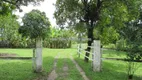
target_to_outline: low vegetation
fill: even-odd
[[[88,76],[90,80],[126,80],[127,78],[127,66],[128,62],[124,61],[112,60],[103,60],[102,67],[102,72],[98,72],[96,73],[92,71],[91,66],[91,61],[88,62],[90,63],[85,63],[83,60],[84,57],[82,55],[79,59],[78,57],[76,49],[50,49],[44,48],[43,51],[43,70],[42,74],[36,74],[32,72],[32,60],[19,60],[13,59],[15,60],[7,59],[0,59],[0,68],[1,66],[0,73],[0,79],[3,80],[29,80],[36,79],[40,77],[43,77],[48,76],[49,73],[53,70],[54,58],[59,53],[60,55],[58,60],[57,61],[57,70],[56,68],[57,74],[62,74],[60,73],[64,71],[63,70],[62,68],[66,65],[68,65],[68,69],[67,74],[68,76],[63,77],[61,76],[56,79],[59,80],[64,80],[68,79],[75,80],[79,80],[77,79],[83,80],[81,76],[73,63],[73,62],[69,59],[71,54],[85,72],[87,76]],[[14,53],[20,56],[29,57],[33,56],[32,55],[32,49],[0,49],[0,53]],[[110,57],[109,55],[114,58],[117,57],[117,58],[121,58],[125,57],[125,52],[110,50],[104,50],[103,53],[103,57],[108,58],[106,57]],[[142,67],[141,63],[137,63],[137,65],[138,69],[136,71],[134,76],[134,80],[141,80],[142,78],[142,74],[141,69],[142,71]],[[67,64],[64,64],[65,63]]]

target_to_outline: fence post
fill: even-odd
[[[36,56],[35,60],[36,66],[36,72],[42,72],[42,38],[37,38],[36,41],[36,52],[35,56]]]
[[[78,50],[77,53],[78,51],[78,57],[80,57],[81,48],[80,50],[81,47],[78,43],[78,48],[77,46]]]
[[[95,40],[94,39],[93,44],[92,53],[93,51],[92,58],[93,61],[92,62],[93,71],[96,72],[100,72],[101,70],[101,50],[100,41],[99,40]]]
[[[36,62],[35,64],[35,58],[36,58],[35,54],[36,50],[35,52],[36,49],[34,47],[33,52],[33,57],[32,58],[33,62],[32,66],[34,71],[35,71],[36,64],[35,66]]]

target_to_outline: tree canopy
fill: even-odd
[[[30,3],[36,5],[40,3],[41,1],[45,1],[43,0],[0,0],[0,14],[7,15],[10,11],[11,13],[14,9],[18,8],[16,9],[19,9],[19,11],[22,11],[20,8],[21,5],[26,6]]]
[[[124,27],[124,23],[128,21],[135,20],[139,15],[139,9],[141,2],[141,0],[106,0],[57,0],[55,5],[56,9],[54,15],[56,19],[57,24],[61,26],[68,24],[69,25],[75,25],[80,22],[82,22],[86,23],[87,27],[87,29],[86,27],[88,33],[87,34],[88,38],[92,40],[88,41],[88,46],[92,46],[91,45],[92,41],[93,43],[94,37],[93,32],[94,28],[98,27],[102,29],[100,30],[101,32],[104,27],[110,27],[110,26],[114,27],[118,29],[122,29],[120,28]],[[88,47],[87,46],[87,51],[88,51],[92,50]],[[89,53],[86,53],[86,56],[89,56]],[[88,59],[84,59],[87,61],[88,61]]]
[[[7,3],[16,6],[16,7],[20,7],[21,5],[27,6],[29,3],[33,3],[33,4],[39,4],[39,2],[44,1],[44,0],[0,0],[1,5],[2,3]],[[2,6],[2,5],[1,6]]]
[[[135,15],[139,13],[137,12],[138,8],[138,4],[137,3],[142,0],[116,0],[118,1],[110,0],[79,0],[57,0],[56,4],[55,5],[56,9],[55,14],[54,13],[57,23],[57,24],[61,25],[65,25],[65,23],[72,25],[79,22],[79,21],[83,21],[85,22],[89,21],[90,22],[91,20],[95,21],[94,24],[99,20],[101,21],[103,20],[109,22],[113,19],[114,20],[118,20],[112,23],[114,23],[121,19],[121,21],[124,20],[128,20],[126,16],[132,16],[128,18],[133,18],[137,16]]]
[[[24,36],[32,38],[37,38],[39,37],[43,38],[47,35],[49,30],[50,30],[50,24],[49,20],[46,16],[44,12],[40,12],[39,10],[33,10],[30,12],[25,14],[23,18],[22,17],[23,24],[24,25],[19,28],[19,33],[23,34],[21,35]]]

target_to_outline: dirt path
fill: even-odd
[[[58,76],[58,74],[56,72],[56,68],[57,62],[59,55],[59,54],[55,57],[53,69],[51,73],[48,75],[47,80],[55,80]]]
[[[56,70],[56,66],[59,55],[58,54],[55,58],[54,64],[54,68],[50,74],[48,76],[47,80],[56,80],[58,77],[59,80],[64,79],[67,79],[65,78],[69,75],[68,72],[69,68],[66,62],[66,60],[65,58],[63,69],[62,67],[62,72],[60,72],[57,74]],[[70,58],[75,65],[77,69],[80,73],[84,80],[89,80],[89,79],[86,75],[85,73],[75,60],[71,57],[73,56],[70,56]],[[62,79],[60,79],[60,78],[61,78]]]
[[[76,66],[76,67],[82,76],[84,80],[89,80],[89,79],[86,75],[85,73],[75,60],[72,58],[72,55],[70,58]]]
[[[44,77],[36,79],[37,80],[57,80],[55,79],[62,80],[68,80],[69,72],[69,66],[67,62],[67,59],[69,59],[73,62],[77,69],[80,73],[83,79],[85,80],[89,80],[89,79],[85,74],[85,73],[75,60],[71,57],[73,56],[68,56],[67,58],[66,53],[64,56],[63,53],[61,58],[60,55],[62,54],[57,54],[57,56],[55,57],[53,69],[50,74]],[[57,67],[58,60],[60,62],[59,60],[62,60],[63,62],[63,66],[61,67]]]
[[[60,55],[59,57],[60,54],[59,54],[55,57],[54,66],[54,67],[51,73],[48,75],[47,80],[56,80],[58,77],[58,80],[66,79],[68,75],[68,72],[69,68],[66,61],[67,58],[65,57],[66,55],[63,56],[64,62],[64,63],[63,67],[62,67],[60,72],[57,73],[56,69],[57,71],[57,63],[59,59]],[[59,69],[58,68],[58,70],[59,70]]]
[[[58,71],[58,75],[57,79],[60,80],[68,80],[69,72],[68,74],[69,68],[69,67],[66,61],[66,58],[64,58],[64,62],[63,66],[64,67],[57,69],[61,71]]]

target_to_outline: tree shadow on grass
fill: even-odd
[[[54,58],[52,57],[44,57],[43,60],[43,73],[37,74],[39,73],[34,73],[32,67],[32,60],[0,60],[0,80],[31,80],[35,79],[40,76],[43,76],[49,73],[50,73],[50,72],[52,69],[53,64],[54,60]]]
[[[79,58],[75,58],[75,59],[81,67],[82,67],[86,74],[90,79],[91,80],[127,80],[127,75],[126,64],[124,62],[120,61],[110,61],[112,60],[107,61],[103,61],[102,70],[101,72],[93,72],[91,66],[91,61],[88,63],[86,63],[82,60],[84,59]],[[134,78],[134,80],[142,80],[142,78],[139,77],[135,75]]]

